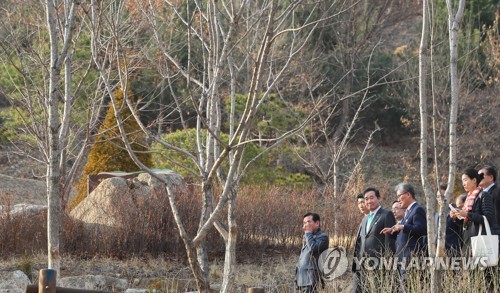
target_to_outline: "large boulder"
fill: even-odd
[[[9,292],[18,293],[24,292],[26,287],[31,283],[29,279],[22,271],[16,270],[18,271],[8,271],[6,272],[0,271],[0,292]]]
[[[81,221],[85,224],[90,224],[108,227],[122,228],[126,222],[132,220],[138,213],[140,209],[147,209],[149,203],[154,203],[157,193],[165,192],[164,184],[159,180],[147,173],[142,173],[131,179],[127,179],[120,177],[114,177],[105,179],[78,205],[70,212],[70,216],[77,220]],[[162,177],[171,185],[183,185],[182,177],[178,174],[171,172],[166,174],[157,174]]]
[[[118,213],[125,210],[128,214],[132,216],[137,213],[137,209],[127,183],[126,179],[119,177],[114,177],[103,180],[95,190],[89,195],[77,206],[69,214],[74,218],[88,224],[98,224],[113,227],[121,227],[123,223],[121,220],[121,215]]]

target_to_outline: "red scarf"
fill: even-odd
[[[468,213],[471,211],[475,200],[481,191],[482,190],[481,187],[477,187],[477,188],[470,192],[468,192],[466,200],[464,204],[463,210],[467,212]],[[466,223],[468,220],[467,216],[464,220]]]

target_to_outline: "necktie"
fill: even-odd
[[[366,227],[366,232],[367,234],[369,230],[374,216],[374,213],[370,213],[367,220]]]
[[[405,214],[403,220],[401,222],[404,224],[406,222],[407,218],[408,215],[410,210],[408,208],[405,212]]]

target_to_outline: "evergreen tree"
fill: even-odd
[[[84,168],[82,176],[77,186],[77,194],[70,205],[70,209],[76,207],[87,195],[87,176],[93,174],[97,174],[101,172],[122,171],[129,172],[138,171],[139,168],[130,157],[121,138],[113,108],[110,103],[109,109],[89,154],[88,161]],[[114,93],[120,112],[121,118],[123,119],[125,131],[133,149],[139,159],[147,166],[151,166],[151,156],[147,149],[146,138],[132,115],[130,110],[124,101],[124,97],[122,88],[118,88]],[[127,97],[132,97],[131,91],[129,89]]]

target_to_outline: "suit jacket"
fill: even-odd
[[[500,188],[496,183],[489,189],[489,193],[491,194],[493,202],[494,210],[495,217],[497,222],[498,226],[500,226]]]
[[[357,234],[355,242],[354,251],[354,258],[360,258],[361,238],[361,230],[362,226],[360,223],[360,226],[358,228]],[[352,271],[354,272],[358,269],[355,261],[353,261],[352,266]],[[363,217],[362,222],[364,219]]]
[[[319,228],[315,235],[310,232],[304,233],[304,244],[302,248],[296,268],[296,283],[298,287],[309,286],[316,286],[320,278],[320,273],[318,267],[318,261],[320,254],[328,248],[329,242],[328,235],[322,232]]]
[[[404,257],[408,259],[412,254],[422,254],[426,253],[426,240],[427,232],[426,213],[424,208],[417,203],[415,203],[407,213],[407,215],[402,219],[401,223],[405,227],[397,234],[396,243],[396,255],[400,260]]]
[[[397,223],[392,212],[391,211],[380,208],[374,216],[370,226],[367,231],[367,227],[368,215],[363,218],[359,228],[355,246],[355,253],[354,257],[360,258],[365,256],[368,257],[380,257],[390,255],[395,252],[395,243],[396,235],[390,235],[392,234],[385,235],[380,233],[382,229],[391,227]],[[353,262],[353,270],[358,270],[360,269],[355,267],[356,262]]]

